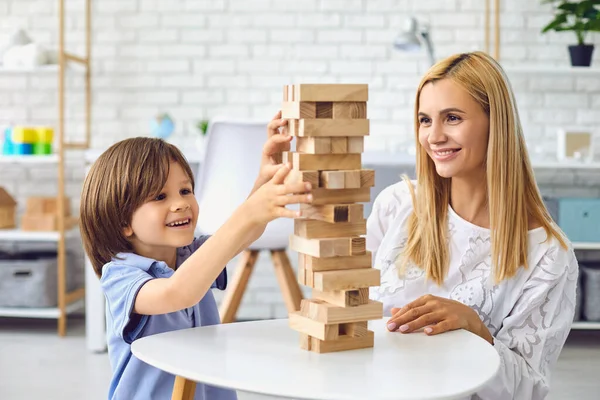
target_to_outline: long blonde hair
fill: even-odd
[[[420,93],[425,84],[443,79],[449,79],[466,90],[484,110],[489,119],[489,136],[486,160],[487,194],[491,235],[491,260],[495,281],[499,282],[515,275],[520,267],[528,268],[527,252],[529,223],[534,220],[545,229],[547,236],[556,238],[563,247],[567,247],[563,234],[555,225],[545,206],[534,178],[513,93],[507,78],[499,64],[483,51],[451,56],[435,64],[421,80],[416,94],[415,113],[415,136],[418,144],[419,122],[418,118]],[[448,234],[447,220],[451,179],[438,176],[434,163],[423,147],[419,146],[416,157],[417,191],[420,201],[416,200],[415,191],[410,181],[406,178],[413,202],[414,209],[408,220],[408,240],[403,253],[401,270],[410,260],[424,270],[427,278],[441,285],[447,273],[449,261]]]

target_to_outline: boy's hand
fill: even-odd
[[[257,223],[262,224],[266,224],[274,219],[282,217],[287,218],[294,218],[302,216],[300,211],[289,210],[285,206],[289,204],[306,203],[312,203],[311,184],[304,182],[292,183],[284,184],[284,180],[291,170],[288,165],[277,165],[278,169],[272,178],[258,189],[247,200],[245,204],[246,211],[251,219]]]
[[[263,147],[259,176],[256,182],[261,185],[272,179],[281,166],[274,158],[275,155],[282,152],[289,151],[291,147],[290,143],[293,138],[292,136],[288,134],[285,128],[282,133],[279,130],[287,125],[287,120],[281,120],[281,110],[271,120],[267,127],[267,140]]]

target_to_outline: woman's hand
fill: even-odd
[[[424,332],[428,335],[434,335],[452,330],[463,329],[467,330],[479,336],[493,344],[493,337],[487,328],[480,319],[478,314],[470,307],[460,302],[431,295],[425,295],[408,304],[401,308],[392,308],[392,316],[387,325],[390,331],[399,331],[403,333],[409,333],[424,328]]]
[[[267,140],[264,145],[261,160],[261,165],[259,175],[257,182],[260,185],[264,184],[272,178],[280,167],[280,160],[276,159],[276,155],[286,151],[290,151],[291,146],[290,143],[293,138],[284,128],[280,134],[280,128],[287,126],[287,120],[281,120],[281,110],[272,118],[267,127]]]

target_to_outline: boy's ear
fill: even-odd
[[[132,236],[133,235],[133,231],[131,227],[131,226],[127,225],[129,226],[124,227],[123,230],[123,234],[128,238]]]

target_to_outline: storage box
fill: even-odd
[[[25,214],[21,216],[21,222],[20,226],[21,230],[26,231],[55,231],[58,229],[58,225],[57,216],[54,214]]]
[[[563,198],[559,200],[559,225],[571,242],[600,242],[600,199],[596,198]]]
[[[550,215],[554,221],[554,222],[558,224],[559,218],[559,200],[556,198],[551,197],[547,196],[543,196],[543,201]]]
[[[54,197],[28,197],[26,204],[26,214],[57,214],[58,204],[58,199]],[[68,197],[64,197],[64,208],[65,216],[70,216],[70,201]]]
[[[7,307],[57,307],[57,263],[56,252],[37,252],[16,256],[12,259],[0,259],[0,306]],[[67,285],[67,290],[71,291],[82,285],[80,274],[77,273],[78,266],[76,257],[68,252],[67,257],[67,271],[66,275]]]
[[[581,265],[580,269],[583,273],[583,291],[584,295],[583,304],[583,316],[585,320],[591,321],[600,322],[600,264],[592,265],[586,266]]]
[[[16,207],[17,203],[7,191],[0,186],[0,229],[9,229],[15,227],[16,213]]]

